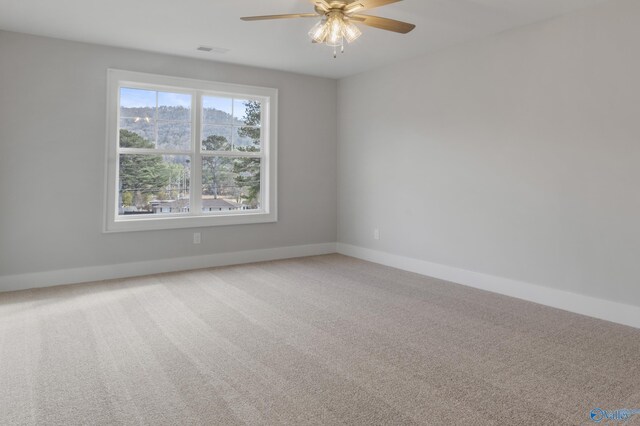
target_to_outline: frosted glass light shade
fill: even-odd
[[[344,27],[343,34],[346,40],[350,43],[356,40],[362,33],[360,29],[357,26],[350,22],[347,22]]]
[[[323,43],[327,35],[328,29],[327,25],[325,20],[322,20],[315,25],[308,33],[310,38],[314,41],[318,43]]]

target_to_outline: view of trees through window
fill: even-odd
[[[261,197],[261,102],[252,100],[206,95],[201,97],[201,143],[196,156],[191,145],[193,130],[192,109],[192,95],[131,88],[120,88],[119,168],[119,215],[128,215],[185,213],[193,209],[190,203],[194,167],[198,167],[202,188],[196,192],[203,212],[228,212],[260,209]]]

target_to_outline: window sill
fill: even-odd
[[[164,230],[188,228],[195,228],[223,226],[265,223],[272,223],[277,221],[276,213],[256,212],[248,212],[223,215],[217,214],[194,216],[177,216],[155,217],[151,218],[147,217],[139,217],[113,220],[106,224],[104,233],[133,232],[137,231]]]

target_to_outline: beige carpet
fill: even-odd
[[[592,424],[588,413],[597,406],[604,409],[640,408],[640,330],[633,329],[372,264],[338,255],[308,258],[11,293],[0,294],[0,424],[86,425],[127,424],[172,425],[209,424],[342,424],[525,425]],[[640,424],[640,414],[624,424]]]

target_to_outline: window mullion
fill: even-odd
[[[241,158],[263,158],[264,153],[258,152],[253,152],[231,151],[206,151],[200,155],[203,157],[220,157]]]
[[[192,143],[193,160],[192,169],[192,180],[191,197],[192,215],[202,215],[202,158],[200,145],[202,139],[201,135],[202,129],[202,92],[196,91],[193,96],[192,103],[192,110],[193,114],[192,121],[192,126],[194,127]]]
[[[141,148],[118,148],[117,153],[120,154],[127,154],[150,155],[165,155],[182,156],[186,155],[189,156],[193,153],[191,150],[187,151],[179,150],[155,149],[151,148],[147,149]]]

